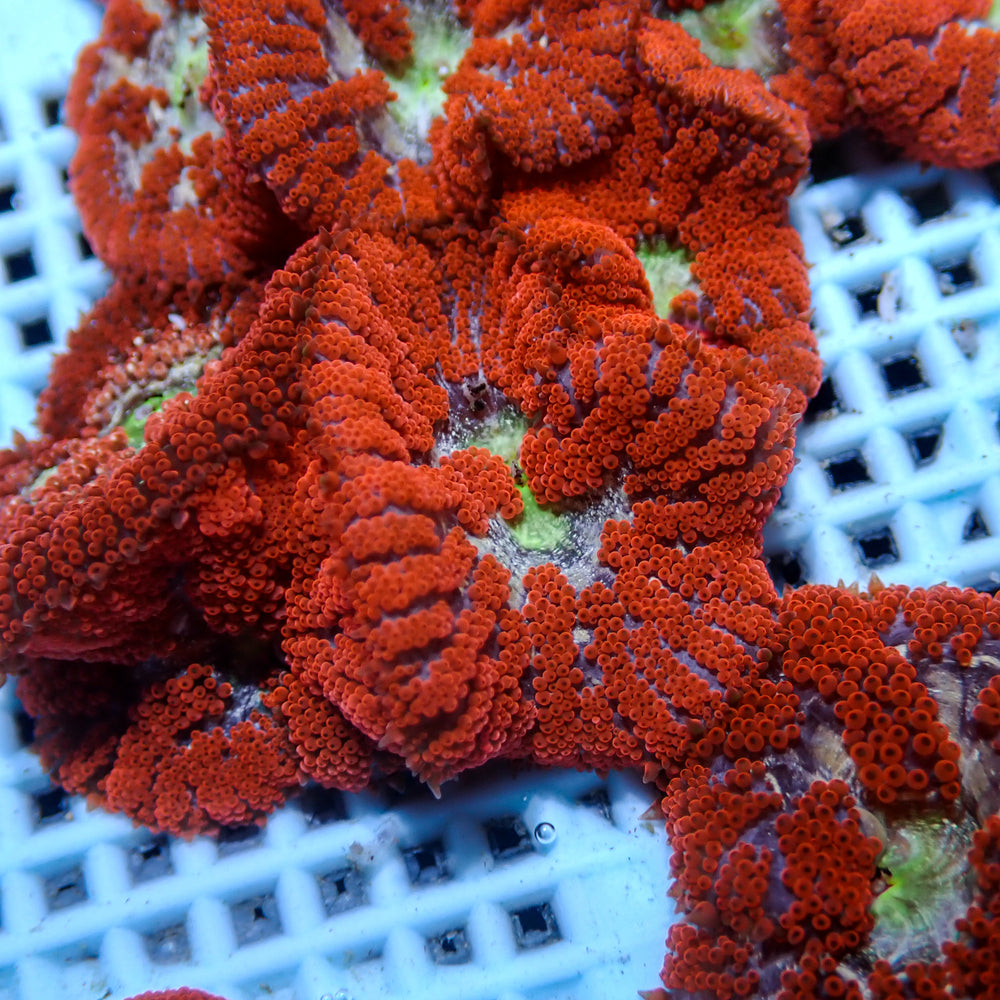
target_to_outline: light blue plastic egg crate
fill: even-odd
[[[656,985],[672,907],[667,896],[669,856],[660,823],[644,818],[652,797],[636,778],[493,768],[446,786],[440,802],[423,792],[350,795],[310,791],[257,828],[186,842],[144,831],[54,789],[25,745],[31,726],[7,687],[0,696],[0,1000],[116,1000],[144,990],[193,985],[238,1000],[410,1000],[585,1000],[629,996]],[[798,462],[765,537],[772,570],[778,583],[867,581],[869,577],[921,586],[943,580],[993,590],[1000,584],[1000,173],[972,174],[880,165],[867,151],[842,145],[822,161],[822,173],[794,202],[794,218],[811,261],[815,319],[827,373],[799,432]],[[68,331],[108,282],[86,244],[65,183],[74,138],[60,122],[60,105],[77,47],[97,31],[100,10],[84,0],[39,0],[11,7],[0,77],[0,445],[18,428],[30,436],[34,400]]]

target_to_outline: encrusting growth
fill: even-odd
[[[84,53],[70,99],[70,119],[82,135],[73,178],[88,234],[116,281],[73,334],[38,408],[42,437],[0,454],[0,668],[15,680],[44,764],[63,787],[146,825],[186,836],[264,820],[302,782],[353,790],[405,768],[433,788],[497,756],[586,769],[636,768],[662,791],[682,920],[670,931],[663,981],[673,998],[980,996],[997,977],[996,778],[1000,728],[997,600],[968,592],[807,587],[778,596],[762,561],[761,532],[793,463],[794,430],[819,382],[805,261],[786,203],[808,166],[810,134],[824,128],[814,98],[787,91],[808,115],[777,97],[791,78],[715,66],[676,22],[656,18],[644,0],[456,3],[441,25],[394,2],[286,2],[110,0],[101,38]],[[858,92],[883,43],[909,53],[917,28],[902,19],[863,44],[848,10],[811,39]],[[426,86],[440,69],[443,114],[432,121],[392,90]],[[949,156],[966,156],[961,129],[928,112],[917,129],[943,128]],[[901,143],[918,126],[887,104],[879,126]],[[927,20],[940,57],[957,36],[936,10]],[[642,262],[670,259],[667,295]],[[798,7],[782,6],[795,50]],[[422,31],[441,49],[422,62]],[[929,898],[914,929],[911,900]]]

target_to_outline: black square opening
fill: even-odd
[[[366,888],[363,876],[359,870],[352,866],[346,866],[318,876],[317,881],[325,911],[330,916],[357,908],[367,902]]]
[[[832,378],[828,377],[824,378],[816,395],[808,404],[804,418],[806,424],[812,423],[818,419],[833,416],[841,412],[841,405]]]
[[[577,803],[596,812],[607,822],[612,822],[612,818],[610,797],[606,789],[602,786],[595,789],[577,798]]]
[[[0,184],[0,213],[9,212],[14,211],[14,201],[16,190],[12,185],[4,185]]]
[[[54,338],[47,319],[42,318],[20,324],[20,332],[22,344],[27,349],[52,343]]]
[[[533,851],[532,839],[522,819],[518,816],[512,815],[489,820],[484,825],[488,844],[491,854],[496,861],[506,861]]]
[[[444,845],[440,839],[426,844],[404,850],[403,857],[409,879],[412,885],[429,885],[451,878]]]
[[[561,939],[561,935],[553,912],[549,903],[542,903],[523,908],[510,914],[517,946],[525,950],[545,946]]]
[[[13,713],[13,717],[18,740],[21,746],[27,747],[31,745],[34,737],[35,721],[19,704]]]
[[[833,244],[840,248],[845,248],[862,239],[867,233],[862,217],[856,213],[844,218],[826,230]]]
[[[950,199],[945,185],[940,181],[925,187],[911,189],[903,192],[903,197],[915,210],[920,223],[927,222],[942,216],[948,212],[951,206]]]
[[[79,233],[77,236],[77,242],[81,260],[86,260],[91,259],[95,256],[92,248],[87,239],[83,233]]]
[[[48,906],[51,911],[61,910],[86,901],[87,894],[83,872],[81,865],[76,865],[64,871],[44,879],[44,892]]]
[[[37,272],[33,256],[29,248],[4,256],[4,263],[8,278],[11,283],[25,280],[35,276]]]
[[[881,371],[889,396],[899,396],[928,386],[923,374],[918,358],[913,355],[902,355],[883,361],[880,366]]]
[[[51,97],[43,100],[42,105],[43,118],[47,127],[53,127],[59,124],[61,120],[61,111],[62,103],[60,98],[56,97]]]
[[[880,285],[855,291],[854,295],[858,305],[861,318],[873,317],[878,315],[878,303],[880,294],[882,290],[882,286]]]
[[[70,799],[64,790],[58,787],[52,787],[44,791],[33,795],[38,825],[50,825],[68,819],[70,807]]]
[[[767,568],[777,591],[781,593],[785,586],[797,586],[804,581],[805,574],[803,564],[799,554],[792,552],[781,552],[767,557]]]
[[[832,141],[828,140],[814,143],[809,160],[809,170],[811,178],[814,183],[821,183],[853,173],[853,168],[846,155],[846,143],[842,141]]]
[[[262,841],[262,832],[260,827],[250,823],[250,825],[232,826],[221,828],[217,837],[218,855],[223,857],[242,852],[257,846]]]
[[[234,904],[230,907],[237,944],[241,947],[262,941],[279,934],[281,929],[276,898],[271,894],[259,894]]]
[[[164,835],[158,835],[128,849],[126,857],[129,875],[133,884],[139,884],[169,875],[174,871],[170,856],[168,838]]]
[[[989,537],[991,534],[980,511],[976,509],[968,517],[963,528],[962,537],[963,542],[967,542],[974,541]]]
[[[143,935],[143,941],[147,955],[154,964],[161,965],[169,965],[190,961],[191,957],[190,941],[184,924],[176,924]]]
[[[855,538],[862,564],[867,567],[874,569],[894,563],[899,561],[899,552],[892,530],[887,526],[864,533]]]
[[[836,490],[842,490],[872,482],[867,465],[860,451],[854,450],[829,459],[823,466],[825,472],[830,485]]]
[[[460,965],[469,963],[472,958],[472,949],[464,928],[457,928],[432,937],[427,940],[427,951],[434,964],[441,965]]]
[[[939,448],[943,432],[943,428],[939,425],[917,430],[904,435],[912,457],[918,467],[930,464],[933,460]]]
[[[342,793],[335,789],[326,789],[315,784],[304,789],[298,797],[298,806],[309,827],[318,827],[346,820],[348,816],[345,799]]]

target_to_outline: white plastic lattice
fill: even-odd
[[[0,447],[10,440],[12,430],[30,431],[35,396],[44,386],[53,351],[64,345],[66,333],[107,284],[106,276],[80,234],[80,223],[67,189],[66,170],[74,145],[74,135],[60,122],[60,105],[78,47],[98,30],[100,10],[85,0],[34,0],[29,4],[5,0],[0,18],[0,43],[4,54],[0,62]]]
[[[634,996],[637,989],[655,985],[671,908],[665,897],[667,854],[659,823],[641,819],[651,797],[632,776],[613,776],[604,782],[589,774],[496,769],[447,785],[439,802],[422,788],[357,795],[310,791],[270,818],[264,830],[252,827],[187,842],[149,833],[52,788],[33,754],[22,746],[28,722],[6,690],[0,694],[0,888],[3,904],[0,937],[0,997],[21,1000],[65,998],[116,1000],[147,989],[192,985],[238,1000],[389,1000],[424,997],[439,1000],[565,1000]]]
[[[54,790],[26,746],[31,726],[7,688],[0,697],[0,1000],[117,1000],[142,990],[192,984],[235,999],[356,1000],[414,997],[496,1000],[563,1000],[629,996],[655,984],[671,908],[666,896],[668,857],[659,824],[642,820],[650,796],[633,777],[527,772],[515,776],[500,768],[448,786],[440,803],[421,792],[306,796],[275,815],[266,826],[188,842],[154,835]],[[835,177],[819,179],[797,197],[793,213],[808,253],[827,379],[800,432],[797,465],[767,533],[767,551],[779,581],[865,580],[874,569],[887,581],[926,584],[942,579],[995,589],[1000,561],[1000,382],[1000,177],[883,166],[841,145],[839,166],[827,155],[816,161]],[[82,238],[64,178],[74,140],[57,119],[75,49],[98,29],[99,9],[87,0],[37,0],[4,12],[0,69],[0,446],[16,427],[29,434],[35,396],[67,331],[107,283]]]
[[[815,324],[825,365],[825,382],[799,433],[796,467],[765,535],[775,574],[794,582],[866,581],[874,570],[887,582],[925,585],[942,581],[994,591],[1000,584],[1000,444],[997,419],[1000,392],[1000,174],[925,170],[910,164],[876,168],[865,162],[866,150],[840,146],[847,175],[808,187],[795,199],[793,216],[810,260]]]

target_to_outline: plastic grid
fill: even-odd
[[[247,827],[188,842],[151,833],[52,788],[34,755],[23,746],[31,725],[7,690],[0,692],[0,997],[9,1000],[49,1000],[53,997],[118,999],[149,989],[193,985],[235,1000],[390,1000],[425,997],[440,1000],[559,1000],[627,996],[656,983],[671,907],[665,897],[668,857],[659,822],[643,820],[651,796],[633,776],[526,771],[518,775],[498,766],[446,786],[440,803],[421,787],[359,795],[310,790],[270,818],[265,828]]]
[[[658,823],[642,820],[649,794],[630,776],[491,772],[448,786],[440,804],[419,795],[308,794],[270,819],[265,829],[233,830],[219,841],[160,838],[54,790],[25,746],[31,726],[7,689],[0,696],[0,999],[120,997],[187,982],[238,999],[267,996],[300,1000],[356,1000],[410,996],[549,1000],[629,995],[655,983],[671,907],[665,897],[668,858]],[[925,584],[941,579],[995,589],[1000,558],[1000,443],[998,437],[1000,177],[880,166],[868,150],[842,148],[821,162],[834,177],[819,179],[797,197],[793,215],[807,247],[826,378],[799,435],[799,461],[768,529],[766,547],[776,579],[789,582],[865,579],[875,569],[886,581]],[[75,47],[96,31],[100,11],[85,0],[37,0],[5,23],[5,51],[21,57],[0,63],[0,442],[28,425],[53,352],[107,281],[82,238],[64,180],[73,139],[57,118]]]
[[[941,581],[993,591],[1000,585],[1000,431],[1000,170],[979,173],[921,169],[913,164],[880,165],[871,149],[843,144],[819,163],[827,169],[847,174],[806,187],[794,200],[793,215],[811,265],[814,317],[825,368],[823,387],[809,408],[797,441],[798,461],[765,534],[774,577],[789,582],[866,582],[874,571],[886,582],[925,585]]]

